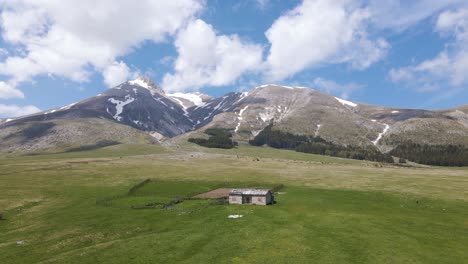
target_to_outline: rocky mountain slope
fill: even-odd
[[[213,120],[208,123],[205,127],[221,127],[234,130],[235,138],[239,140],[247,140],[255,136],[267,125],[273,121],[274,128],[296,134],[315,135],[336,143],[344,145],[375,146],[385,151],[402,142],[410,140],[417,143],[438,144],[463,144],[468,145],[468,131],[467,114],[459,109],[436,111],[388,108],[352,102],[320,93],[309,88],[272,85],[262,85],[246,93],[230,95],[225,99],[236,97],[235,103],[231,105],[222,105],[224,110],[217,114]],[[200,133],[196,131],[189,134]]]
[[[461,144],[468,145],[468,106],[451,109],[436,111],[388,108],[352,102],[324,94],[309,88],[284,86],[271,84],[259,86],[245,93],[230,93],[218,98],[214,98],[198,93],[183,93],[167,94],[149,79],[142,77],[135,80],[126,82],[103,93],[77,103],[25,117],[0,121],[0,151],[20,149],[39,149],[57,146],[78,145],[93,141],[97,138],[101,140],[131,141],[135,138],[150,142],[150,134],[156,141],[175,137],[182,139],[201,134],[206,128],[215,127],[230,129],[233,133],[236,140],[246,141],[254,137],[269,124],[273,123],[273,128],[295,134],[319,136],[327,140],[341,145],[374,146],[384,151],[388,151],[400,143],[410,140],[417,143],[438,144]],[[25,138],[21,131],[42,123],[54,123],[52,128],[32,140]],[[79,137],[73,134],[77,131],[69,127],[84,125],[90,129],[83,129]]]

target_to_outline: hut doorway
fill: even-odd
[[[250,196],[243,196],[242,199],[243,197],[243,202],[241,203],[246,204],[251,204],[252,200],[252,197]]]

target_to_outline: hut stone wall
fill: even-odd
[[[229,204],[248,204],[263,205],[267,205],[273,203],[273,199],[272,195],[270,191],[267,191],[263,193],[255,192],[256,191],[251,192],[247,191],[244,193],[240,191],[236,192],[234,192],[230,193],[229,198]]]
[[[229,204],[242,204],[242,196],[236,195],[229,195]]]

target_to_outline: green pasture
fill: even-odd
[[[28,156],[0,156],[0,209],[5,219],[0,221],[0,263],[294,263],[468,263],[468,168],[406,167],[340,159],[273,149],[241,146],[236,149],[224,151],[200,149],[187,145],[178,150],[146,145],[118,145],[91,151]],[[277,203],[271,206],[228,205],[207,200],[187,200],[166,209],[131,209],[132,205],[169,201],[175,198],[186,197],[218,187],[271,187],[284,183],[284,188],[275,196]],[[131,187],[148,178],[153,180],[129,196],[125,196]],[[114,201],[116,206],[104,206],[96,201],[115,196],[120,197]],[[227,217],[233,214],[244,215],[236,220]]]

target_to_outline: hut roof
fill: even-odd
[[[264,189],[232,189],[229,194],[232,195],[267,195],[268,192],[270,192],[270,190]]]

